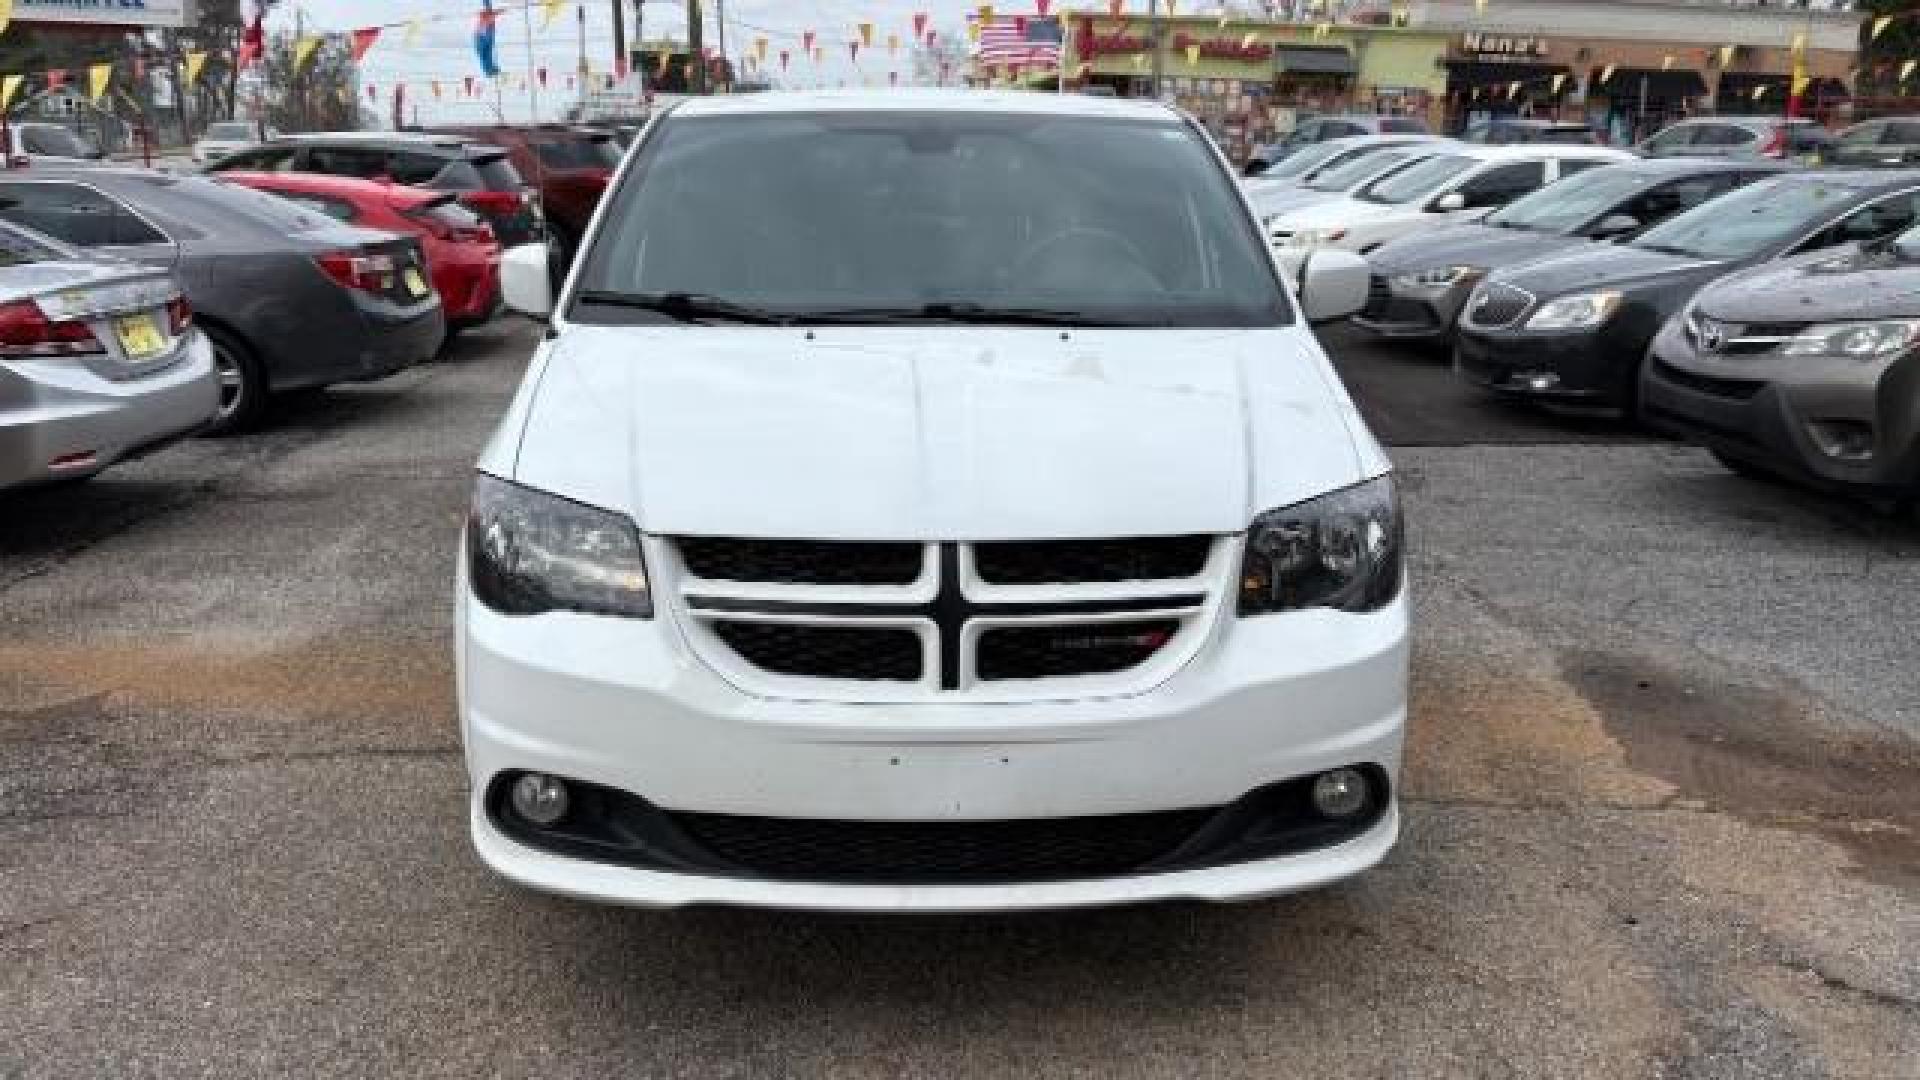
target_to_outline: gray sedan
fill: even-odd
[[[192,328],[190,309],[172,277],[149,267],[86,256],[49,239],[0,223],[0,490],[31,484],[89,477],[119,460],[142,454],[212,422],[217,412],[219,390],[208,343]]]
[[[210,178],[122,168],[37,169],[0,177],[0,218],[33,228],[73,245],[172,270],[195,308],[196,322],[211,342],[223,385],[216,430],[239,430],[262,418],[270,393],[378,378],[432,357],[445,335],[440,301],[428,282],[421,252],[415,239],[350,227],[277,197]]]

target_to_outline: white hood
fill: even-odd
[[[1347,227],[1357,222],[1388,216],[1404,208],[1398,206],[1362,201],[1346,195],[1329,201],[1316,203],[1287,212],[1273,223],[1273,227],[1296,231],[1309,228]]]
[[[1381,471],[1384,462],[1306,328],[1072,330],[986,327],[724,328],[571,326],[540,360],[539,386],[523,396],[525,423],[516,452],[507,430],[482,467],[507,469],[520,483],[631,514],[645,531],[663,533],[925,540],[1239,532],[1259,510],[1307,499]]]

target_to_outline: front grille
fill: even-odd
[[[674,823],[716,857],[765,877],[824,881],[907,881],[926,883],[1094,878],[1127,875],[1169,854],[1185,842],[1216,813],[1211,808],[1095,817],[969,822],[899,822],[793,819],[686,813],[673,814]]]
[[[1003,627],[986,630],[981,636],[976,660],[979,677],[984,680],[1033,679],[1101,674],[1126,670],[1147,661],[1179,630],[1177,620],[1152,620],[1121,623]]]
[[[922,677],[923,659],[920,639],[912,630],[903,628],[736,621],[718,621],[713,624],[714,633],[743,658],[758,668],[775,673],[826,679],[914,682]]]
[[[1764,381],[1726,379],[1701,375],[1680,369],[1663,360],[1654,360],[1654,371],[1658,377],[1670,383],[1708,395],[1737,400],[1747,400],[1753,397],[1766,385]]]
[[[973,546],[976,573],[987,583],[1010,585],[1067,584],[1191,578],[1204,570],[1212,541],[1206,535],[1084,540],[1055,540],[985,543]]]
[[[906,585],[918,579],[922,568],[923,548],[918,543],[850,542],[721,537],[682,537],[676,542],[683,560],[693,576],[716,580],[823,585]]]
[[[1491,328],[1506,327],[1518,321],[1534,303],[1534,297],[1526,291],[1497,282],[1489,282],[1484,285],[1469,304],[1468,315],[1474,325]]]

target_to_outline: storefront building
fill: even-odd
[[[1157,76],[1162,96],[1199,117],[1230,156],[1242,160],[1250,149],[1292,129],[1296,117],[1316,113],[1355,111],[1413,115],[1432,121],[1446,89],[1446,35],[1385,26],[1334,25],[1318,29],[1311,25],[1201,18],[1160,18],[1065,12],[1063,67],[1070,89],[1150,98]]]

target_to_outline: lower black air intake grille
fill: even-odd
[[[981,636],[976,663],[979,677],[984,680],[1033,679],[1109,673],[1131,669],[1153,656],[1180,627],[1175,619],[1117,623],[1007,627],[988,629]]]
[[[715,622],[713,631],[736,652],[755,667],[774,673],[828,679],[913,682],[921,678],[923,660],[920,639],[912,630],[901,628],[734,621]]]
[[[676,543],[688,570],[696,577],[732,581],[832,585],[906,585],[919,578],[923,561],[923,546],[913,543],[821,541],[722,537],[680,537]]]

